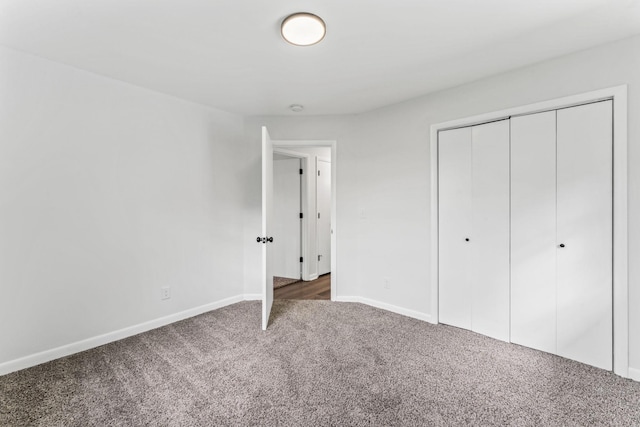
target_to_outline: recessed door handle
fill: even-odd
[[[558,246],[561,248],[564,248],[565,246],[566,245],[562,243]]]

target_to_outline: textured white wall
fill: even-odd
[[[242,187],[237,164],[242,161],[243,123],[241,118],[0,47],[0,363],[124,328],[243,293]],[[171,286],[172,298],[161,302],[160,287]]]
[[[255,163],[259,158],[258,139],[259,125],[267,124],[274,139],[338,139],[338,215],[340,232],[338,239],[339,295],[358,295],[427,314],[430,309],[429,279],[430,275],[430,184],[429,129],[432,124],[623,84],[629,84],[629,223],[630,367],[640,370],[640,264],[634,261],[640,258],[640,104],[640,36],[631,38],[506,73],[357,116],[327,117],[253,117],[246,121],[246,134]],[[259,194],[252,190],[247,197],[246,227],[257,229]],[[259,175],[249,176],[249,189],[259,188]],[[245,289],[255,289],[254,277],[245,274]],[[245,250],[245,263],[252,263],[257,254]],[[383,277],[389,277],[391,290],[383,289]]]

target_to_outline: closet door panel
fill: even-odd
[[[439,159],[439,322],[471,330],[471,290],[470,247],[464,238],[470,235],[471,219],[471,127],[439,132]]]
[[[469,237],[472,254],[472,331],[505,341],[509,341],[509,149],[509,120],[505,120],[472,127],[472,233]]]
[[[540,113],[511,118],[511,342],[551,353],[556,353],[556,111]]]
[[[559,110],[557,114],[558,209],[557,213],[558,245],[563,244],[557,251],[558,272],[557,277],[558,318],[557,325],[558,355],[608,370],[612,369],[612,102],[606,101]]]

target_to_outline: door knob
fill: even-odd
[[[558,246],[561,248],[564,248],[565,246],[566,245],[562,243]]]
[[[257,243],[266,243],[265,239],[261,237],[257,237],[256,239]]]
[[[273,242],[273,237],[270,237],[265,240],[268,242]]]
[[[471,240],[469,238],[465,238],[465,241],[468,242]]]

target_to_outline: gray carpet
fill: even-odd
[[[274,276],[273,279],[273,284],[274,289],[276,289],[301,281],[300,279],[295,279],[282,277]]]
[[[482,425],[640,425],[640,384],[592,367],[447,326],[437,326],[359,304],[318,301],[275,301],[273,321],[268,331],[260,331],[260,303],[243,302],[175,324],[33,368],[0,377],[0,426],[198,426],[253,425],[305,426]]]

